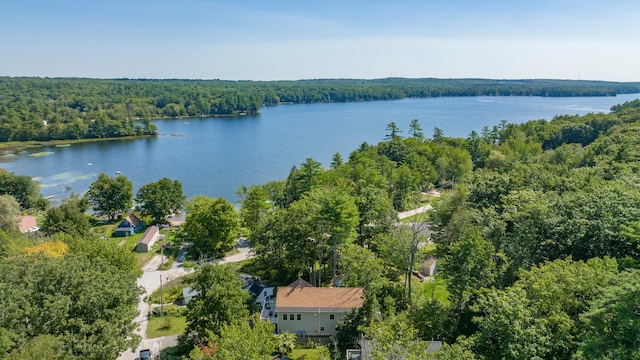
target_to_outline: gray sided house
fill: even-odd
[[[328,337],[336,334],[336,327],[346,312],[362,308],[364,300],[364,288],[323,288],[313,287],[308,283],[299,281],[289,286],[277,288],[275,305],[277,317],[277,325],[279,333],[287,332],[295,334],[300,338],[313,337],[319,338]]]
[[[148,252],[159,238],[160,236],[159,228],[154,225],[147,229],[135,246],[135,252]]]
[[[132,213],[126,217],[122,220],[114,232],[114,236],[129,236],[135,234],[133,233],[138,233],[143,229],[145,224],[135,215]]]

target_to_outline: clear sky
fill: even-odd
[[[0,0],[0,75],[15,76],[118,78],[176,78],[244,80],[285,80],[323,78],[381,78],[389,76],[455,78],[473,77],[506,79],[541,78],[640,81],[640,1],[634,0],[482,0],[358,0],[352,1],[260,0]]]

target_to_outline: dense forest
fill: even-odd
[[[640,92],[640,83],[556,80],[427,79],[392,78],[373,80],[356,80],[340,79],[260,82],[252,81],[115,79],[111,80],[71,78],[24,78],[0,77],[0,141],[63,140],[151,135],[155,134],[156,127],[147,120],[155,118],[255,114],[262,106],[286,103],[336,102],[388,100],[410,97],[473,96],[608,96]]]
[[[501,123],[470,134],[467,138],[450,138],[436,127],[428,137],[416,119],[404,130],[389,122],[385,139],[376,144],[364,143],[345,158],[337,152],[328,170],[312,158],[292,168],[287,179],[240,187],[242,206],[239,212],[224,198],[196,197],[187,202],[187,222],[175,231],[175,243],[192,242],[194,255],[220,256],[233,247],[239,231],[250,238],[255,257],[234,268],[217,265],[199,266],[188,283],[203,294],[180,311],[186,327],[178,347],[163,359],[272,359],[274,354],[291,352],[295,344],[282,351],[284,338],[273,335],[274,324],[257,320],[254,307],[244,305],[249,295],[240,288],[238,271],[249,273],[279,287],[300,277],[317,286],[331,286],[338,276],[344,287],[363,287],[366,299],[363,308],[346,316],[322,359],[344,358],[345,349],[357,347],[359,339],[369,339],[373,359],[424,359],[430,340],[445,342],[433,359],[640,359],[640,99],[613,107],[611,113],[564,116],[518,124]],[[43,233],[27,235],[16,232],[13,214],[40,202],[34,185],[19,175],[0,172],[0,293],[0,359],[80,358],[109,359],[138,341],[131,329],[137,295],[135,277],[140,274],[132,253],[117,245],[121,239],[109,239],[91,215],[84,214],[88,207],[107,217],[131,208],[134,190],[123,175],[113,179],[103,174],[92,184],[86,199],[73,196],[45,214]],[[140,188],[135,199],[142,204],[139,213],[151,223],[160,223],[184,203],[181,185],[166,178]],[[433,256],[440,267],[435,276],[422,282],[416,272]],[[401,221],[397,212],[429,204],[433,209]]]

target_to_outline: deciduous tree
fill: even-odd
[[[112,221],[118,212],[122,212],[132,207],[133,199],[133,190],[131,181],[124,176],[120,175],[115,178],[110,177],[102,172],[95,181],[90,184],[89,189],[86,195],[88,200],[94,211],[101,215],[107,215]]]
[[[162,178],[156,182],[149,183],[141,187],[138,192],[136,197],[136,201],[141,203],[141,209],[144,213],[152,216],[154,223],[159,224],[163,223],[167,216],[178,212],[182,210],[184,206],[185,197],[183,193],[182,185],[179,181],[166,178]]]
[[[205,344],[211,336],[222,336],[224,332],[224,326],[238,323],[247,319],[249,312],[245,303],[249,297],[249,293],[242,289],[242,284],[239,275],[227,267],[211,265],[205,265],[199,269],[194,278],[193,289],[199,293],[187,306],[186,318],[188,324],[182,342],[193,344]]]
[[[204,196],[196,196],[187,205],[187,212],[186,221],[184,225],[184,232],[185,240],[193,242],[196,249],[202,254],[207,254],[215,256],[222,256],[225,251],[229,250],[233,247],[239,229],[238,216],[237,212],[233,205],[223,198],[218,198],[214,199]]]

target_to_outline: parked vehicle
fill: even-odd
[[[149,349],[144,349],[139,352],[139,360],[151,360],[151,353]]]

